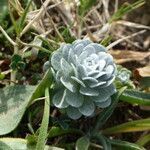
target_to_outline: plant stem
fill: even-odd
[[[18,52],[18,46],[17,41],[15,42],[12,40],[2,27],[0,25],[0,30],[6,38],[14,47],[14,54],[17,54]],[[10,76],[11,80],[10,78],[11,81],[12,86],[16,81],[16,78],[17,70],[12,70],[11,73],[11,78]]]
[[[18,72],[16,68],[15,70],[13,70],[11,71],[11,75],[10,79],[11,81],[11,85],[15,85],[13,84],[16,83],[16,79],[17,73]],[[16,43],[15,41],[16,45],[14,45],[14,51],[13,55],[16,54],[18,54],[19,47],[18,46],[18,41],[16,39]]]
[[[15,47],[17,45],[9,36],[2,27],[3,26],[0,26],[0,30],[9,42]]]

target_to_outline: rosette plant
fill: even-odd
[[[52,99],[54,105],[58,108],[65,109],[68,116],[73,119],[79,119],[82,115],[87,116],[91,116],[95,112],[96,107],[103,108],[108,107],[111,103],[111,96],[117,91],[113,83],[116,73],[116,66],[111,55],[107,53],[106,48],[99,44],[92,42],[88,40],[77,40],[70,44],[64,44],[57,50],[52,54],[51,60],[51,64],[54,76],[56,83],[56,92]]]

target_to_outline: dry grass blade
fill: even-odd
[[[68,24],[72,24],[72,23],[74,20],[74,18],[71,12],[71,7],[70,2],[72,1],[68,1],[64,0],[65,1],[61,1],[61,5],[57,5],[58,12],[63,15],[65,19]],[[54,3],[57,3],[55,2],[59,3],[59,1],[57,0],[53,0]]]
[[[118,0],[115,0],[115,8],[114,12],[117,12],[118,8]]]
[[[142,68],[137,68],[136,70],[141,77],[150,77],[150,64]]]
[[[17,13],[21,16],[24,9],[22,8],[21,3],[17,0],[9,0],[8,2],[17,12]]]
[[[130,27],[137,28],[141,29],[141,28],[150,30],[150,27],[145,25],[135,23],[127,21],[121,20],[114,23],[118,24]]]
[[[144,60],[146,58],[150,57],[150,52],[140,52],[128,50],[117,50],[113,51],[115,50],[110,50],[109,53],[115,58],[115,62],[118,64],[127,63],[125,62],[135,61],[140,62]]]
[[[33,19],[34,20],[32,20],[27,24],[23,30],[20,35],[22,36],[22,35],[28,31],[28,30],[32,25],[34,23],[40,19],[43,14],[44,12],[45,14],[45,7],[46,9],[49,4],[51,0],[46,0],[41,7],[38,12]],[[52,4],[51,8],[55,7],[61,3],[58,3],[53,5]]]
[[[108,46],[106,47],[107,49],[108,50],[120,43],[125,40],[136,36],[142,34],[146,32],[146,30],[142,30],[133,34],[122,38],[112,43]]]
[[[102,4],[103,2],[105,16],[107,20],[111,17],[110,16],[108,8],[109,4],[109,0],[102,0]]]
[[[143,50],[143,47],[139,45],[140,44],[129,39],[125,39],[126,42],[134,46],[134,47],[138,47],[136,48]],[[121,38],[125,37],[121,35],[116,35],[116,37]]]
[[[62,36],[57,28],[57,27],[53,20],[47,11],[46,10],[46,14],[50,21],[52,25],[54,30],[57,34],[62,42],[64,42],[64,40]]]

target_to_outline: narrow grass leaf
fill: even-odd
[[[44,112],[42,121],[40,129],[37,143],[36,148],[36,150],[43,150],[45,146],[46,142],[48,127],[49,122],[50,108],[50,101],[49,92],[49,88],[46,88],[45,91],[45,97],[46,97],[45,99]]]
[[[32,0],[30,0],[27,5],[27,6],[24,11],[20,19],[19,30],[20,33],[23,28],[25,23],[25,21],[26,17],[31,4]]]
[[[131,122],[124,123],[120,125],[115,126],[110,128],[105,129],[101,132],[104,134],[114,134],[121,133],[132,132],[136,132],[150,130],[150,119],[148,118],[149,119],[144,119],[133,121],[129,121]]]
[[[58,136],[62,136],[68,134],[74,134],[79,135],[83,135],[83,132],[81,130],[77,129],[71,129],[73,128],[69,129],[63,129],[59,127],[53,127],[49,130],[48,134],[48,138],[53,138]]]
[[[147,134],[143,136],[135,143],[142,146],[144,146],[149,143],[150,143],[150,134]]]
[[[113,145],[111,146],[115,147],[115,150],[117,147],[117,150],[147,150],[145,148],[136,144],[124,141],[118,140],[109,140],[109,142]]]
[[[126,89],[120,97],[120,101],[121,99],[122,101],[127,102],[131,104],[137,104],[141,105],[150,106],[150,93],[145,93],[140,91],[129,89],[127,89],[127,91]]]
[[[125,15],[126,14],[137,8],[142,6],[145,2],[144,0],[139,0],[131,4],[127,3],[125,3],[116,11],[118,12],[115,12],[112,16],[109,21],[110,23],[119,19]]]

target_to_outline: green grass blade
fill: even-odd
[[[124,123],[120,125],[115,126],[110,128],[105,129],[101,132],[104,134],[114,134],[121,133],[132,132],[136,132],[150,130],[150,119],[148,118],[149,119],[144,119],[133,121],[129,121],[131,122]]]
[[[150,93],[145,93],[140,91],[129,89],[127,89],[127,91],[126,89],[120,97],[120,101],[121,99],[122,101],[127,102],[131,104],[137,104],[141,105],[150,106]]]
[[[116,150],[147,150],[145,148],[136,144],[124,141],[118,140],[109,140],[109,141],[112,145],[114,147],[118,149]]]
[[[45,91],[45,98],[46,96],[45,100],[44,113],[40,129],[37,143],[36,148],[36,150],[44,150],[45,145],[46,143],[47,133],[49,120],[50,108],[50,101],[49,92],[49,88],[46,88]]]
[[[112,16],[109,21],[111,23],[114,21],[118,20],[126,14],[137,8],[142,6],[145,2],[144,0],[139,0],[133,3],[134,4],[124,3],[120,8],[119,10],[118,8],[118,11],[112,15]]]
[[[136,143],[137,144],[143,146],[150,142],[150,134],[148,134],[146,135],[141,137]]]
[[[84,134],[81,130],[73,128],[65,129],[59,128],[61,127],[55,127],[55,126],[51,128],[48,133],[48,138],[52,138],[65,135],[69,134],[84,135]]]
[[[25,9],[23,14],[20,19],[19,30],[20,33],[23,28],[27,14],[29,9],[32,2],[32,0],[30,0],[28,3],[26,8]]]
[[[109,44],[112,39],[112,37],[111,36],[107,36],[99,43],[104,46],[105,46],[105,47],[109,45]]]

